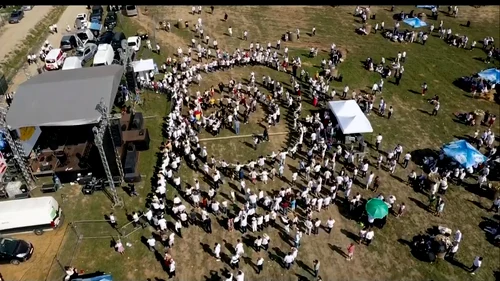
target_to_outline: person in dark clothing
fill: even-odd
[[[214,10],[214,6],[212,6],[210,7],[211,11],[211,14],[213,14]]]
[[[263,133],[263,140],[265,141],[269,141],[269,136],[268,129],[266,126]]]
[[[227,21],[228,17],[227,13],[225,13],[224,16],[224,21]]]

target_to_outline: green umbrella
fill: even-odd
[[[377,198],[374,198],[369,200],[366,204],[366,210],[368,214],[368,215],[376,219],[380,219],[385,217],[388,213],[388,207],[386,203],[384,201]]]

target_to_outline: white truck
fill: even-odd
[[[29,198],[25,199],[9,200],[0,202],[0,234],[33,232],[37,235],[42,235],[44,231],[56,229],[62,222],[62,210],[55,198],[48,196],[43,197]]]

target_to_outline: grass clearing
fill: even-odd
[[[426,45],[393,43],[378,34],[363,36],[356,35],[353,30],[360,25],[352,14],[354,7],[228,7],[216,6],[213,16],[204,10],[202,17],[207,33],[216,38],[223,49],[247,48],[249,43],[237,38],[248,27],[250,40],[273,44],[287,30],[301,29],[301,41],[281,44],[289,46],[291,55],[301,57],[306,70],[315,74],[320,60],[327,56],[332,41],[347,51],[346,61],[339,65],[339,71],[344,77],[343,83],[334,82],[330,85],[340,93],[346,84],[352,89],[369,91],[373,83],[380,81],[380,76],[364,69],[362,61],[371,56],[377,63],[383,57],[390,61],[399,51],[406,51],[405,74],[399,87],[385,80],[383,98],[396,109],[392,120],[371,114],[369,118],[375,133],[366,139],[372,144],[377,133],[382,132],[384,151],[401,142],[406,152],[424,149],[436,149],[453,138],[471,135],[475,129],[452,121],[454,112],[479,109],[498,112],[498,103],[469,98],[469,94],[451,84],[455,79],[494,66],[499,67],[498,61],[488,65],[479,60],[487,55],[479,48],[469,51],[452,47],[432,35]],[[486,259],[475,277],[479,280],[494,280],[498,278],[500,251],[485,239],[484,231],[477,226],[483,219],[493,217],[485,210],[492,203],[490,198],[472,193],[470,189],[452,185],[445,196],[447,203],[443,217],[437,218],[420,206],[427,204],[426,194],[416,193],[403,182],[411,169],[421,170],[416,163],[411,163],[408,169],[398,168],[393,176],[383,170],[374,172],[382,178],[381,194],[397,196],[397,203],[406,202],[407,214],[398,220],[391,215],[385,228],[376,231],[375,239],[370,247],[358,246],[353,261],[349,263],[339,254],[359,231],[359,226],[344,216],[346,207],[342,201],[317,215],[324,223],[330,215],[337,221],[331,236],[322,231],[318,237],[303,237],[297,263],[288,271],[282,269],[275,259],[289,248],[286,235],[276,229],[267,229],[271,238],[270,253],[263,253],[266,261],[264,272],[259,276],[254,272],[252,262],[256,262],[257,254],[247,246],[246,253],[251,260],[242,260],[240,266],[246,274],[247,280],[297,280],[300,276],[312,280],[309,270],[315,258],[321,261],[321,274],[324,280],[372,279],[379,280],[468,280],[470,275],[465,270],[446,261],[430,264],[419,261],[412,256],[405,242],[421,231],[436,225],[444,225],[454,229],[460,228],[465,237],[455,258],[468,267],[476,255],[481,255]],[[84,239],[72,264],[89,272],[100,270],[112,273],[117,280],[167,279],[161,263],[140,241],[142,236],[149,237],[152,230],[148,228],[131,234],[125,241],[133,244],[122,257],[110,248],[110,241],[105,239]],[[183,239],[177,238],[172,254],[177,263],[177,280],[218,280],[222,269],[229,266],[215,260],[202,249],[213,246],[215,242],[222,243],[223,252],[229,255],[229,250],[241,236],[238,232],[229,233],[218,224],[219,219],[213,219],[214,234],[206,235],[198,228],[183,229]],[[147,92],[142,97],[144,103],[138,110],[161,117],[145,120],[151,136],[151,149],[140,154],[140,171],[146,177],[138,189],[141,196],[130,198],[121,190],[126,206],[122,211],[115,210],[120,226],[126,222],[126,213],[144,209],[144,198],[151,189],[150,179],[157,161],[157,148],[163,139],[161,131],[163,117],[167,113],[168,101],[161,95]],[[191,7],[149,8],[149,16],[142,14],[137,18],[122,18],[119,27],[130,37],[138,28],[147,29],[151,37],[155,25],[150,17],[152,9],[158,9],[156,19],[162,14],[172,23],[172,33],[156,30],[152,39],[162,45],[162,55],[153,54],[144,48],[140,56],[147,58],[153,57],[159,65],[167,56],[172,56],[179,43],[185,49],[193,34],[187,30],[179,31],[174,25],[179,18],[190,21],[191,28],[199,16],[189,14]],[[456,33],[469,35],[470,40],[480,41],[486,36],[494,36],[499,43],[498,31],[500,27],[497,7],[460,7],[460,17],[452,18],[440,13],[438,22],[428,19],[428,23],[438,25],[440,19]],[[262,145],[255,151],[244,144],[251,139],[240,139],[204,142],[210,155],[232,162],[244,162],[278,149],[288,141],[287,136],[279,136]],[[111,212],[108,199],[100,193],[89,196],[83,196],[75,186],[60,191],[67,194],[70,202],[66,207],[67,221],[87,219],[102,219],[104,214]],[[288,75],[263,67],[248,67],[203,76],[202,85],[190,87],[191,93],[207,89],[221,81],[227,83],[230,78],[244,81],[253,70],[259,83],[263,74],[288,84]],[[203,190],[208,186],[202,176],[183,165],[180,172],[184,182],[192,183],[194,178],[201,178]],[[385,21],[387,28],[392,26],[392,14],[383,7],[372,7],[378,22]],[[437,118],[426,114],[433,109],[425,100],[437,93],[441,101],[441,108]],[[217,197],[221,200],[237,187],[239,183],[226,179]],[[288,183],[276,180],[265,186],[259,182],[253,189],[271,190],[280,188]],[[250,125],[241,125],[241,134],[261,133],[262,129],[253,121]],[[288,158],[284,175],[289,177],[298,162]],[[320,46],[319,57],[312,59],[307,57],[310,46]],[[416,94],[425,80],[429,86],[428,95],[424,98]],[[353,193],[360,192],[364,198],[375,196],[373,192],[354,187]],[[233,25],[234,38],[224,35],[229,25]],[[413,7],[397,7],[397,11],[422,11]],[[303,115],[313,108],[305,98]],[[314,25],[318,34],[313,37],[306,35]],[[472,28],[461,26],[468,20],[472,20]],[[221,21],[225,11],[229,16],[228,22]],[[62,250],[73,247],[72,243],[64,243]],[[168,198],[172,199],[176,192],[170,188]],[[258,234],[251,233],[244,236],[249,240]],[[370,150],[369,157],[377,157],[377,152]],[[232,136],[225,129],[220,136]],[[204,132],[200,138],[209,136]],[[494,130],[498,136],[498,125]]]

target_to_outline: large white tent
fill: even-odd
[[[372,133],[373,131],[370,121],[366,117],[358,105],[354,100],[348,100],[344,101],[331,101],[327,104],[335,116],[339,124],[343,134]]]

